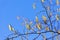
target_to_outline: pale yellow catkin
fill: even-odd
[[[28,24],[26,24],[26,27],[29,31],[30,29],[30,25]]]
[[[46,21],[47,20],[46,16],[42,16],[43,20]]]
[[[38,17],[36,15],[35,19],[36,17],[36,22],[38,22]]]
[[[10,25],[8,25],[10,31],[14,31],[14,28]]]
[[[41,0],[43,2],[46,0]]]

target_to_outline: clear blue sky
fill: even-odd
[[[32,5],[34,1],[35,0],[0,0],[0,40],[4,40],[5,38],[5,36],[6,38],[8,34],[11,34],[10,30],[8,29],[8,25],[11,24],[12,24],[13,28],[14,26],[17,31],[19,27],[20,30],[21,29],[20,26],[20,20],[19,22],[16,18],[16,16],[22,16],[28,18],[34,18],[35,13],[34,12],[33,7],[32,9]]]
[[[39,1],[37,6],[39,6],[37,9],[35,10],[32,8],[32,5],[34,3],[34,0],[0,0],[0,40],[4,40],[7,37],[7,35],[11,34],[12,32],[8,29],[8,25],[11,24],[16,30],[19,30],[21,32],[22,28],[20,28],[22,26],[20,25],[20,21],[19,21],[16,19],[16,16],[22,16],[26,18],[32,19],[35,18],[36,13],[39,10],[39,7],[41,7],[41,4],[39,4]],[[41,8],[40,10],[42,10]],[[36,11],[36,10],[38,10]],[[39,5],[40,5],[40,6]]]

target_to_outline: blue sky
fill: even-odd
[[[34,19],[37,11],[42,10],[43,10],[42,6],[38,0],[37,3],[37,9],[35,11],[32,7],[32,4],[36,1],[32,0],[0,0],[0,40],[4,40],[6,38],[4,37],[8,37],[6,36],[12,33],[8,28],[8,25],[11,24],[15,29],[20,31],[21,33],[23,29],[24,28],[20,28],[23,27],[19,24],[21,24],[21,21],[16,19],[17,16],[22,16],[26,18],[33,19]],[[40,6],[39,7],[39,5],[40,5]]]
[[[16,18],[16,16],[22,16],[28,18],[34,18],[34,14],[35,15],[33,8],[32,10],[32,2],[33,4],[34,0],[0,0],[0,40],[4,40],[6,38],[4,37],[8,37],[6,36],[11,33],[9,29],[8,30],[8,26],[9,24],[13,25],[13,28],[14,26],[17,31],[18,29],[18,28],[20,29],[22,29],[18,27],[20,26],[20,20],[19,22]]]

